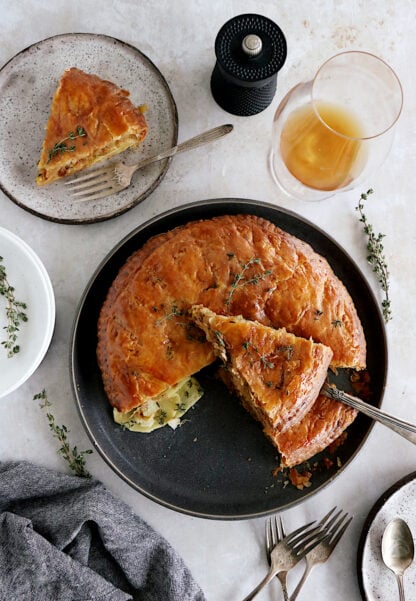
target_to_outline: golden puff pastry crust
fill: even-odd
[[[340,402],[328,398],[320,394],[314,404],[301,421],[282,433],[270,428],[265,428],[264,433],[278,449],[281,455],[281,466],[286,467],[292,467],[309,459],[325,449],[337,439],[355,419],[357,414],[356,410]]]
[[[366,360],[366,347],[364,333],[352,299],[325,259],[314,252],[308,244],[283,231],[267,220],[253,215],[227,215],[204,220],[194,221],[152,238],[123,264],[109,291],[99,316],[97,356],[106,393],[112,405],[121,411],[127,411],[155,397],[184,378],[197,372],[215,360],[212,346],[203,337],[189,315],[189,308],[200,303],[219,315],[238,315],[274,328],[283,328],[299,337],[310,338],[329,347],[333,353],[331,366],[364,369]]]
[[[204,332],[208,341],[212,344],[215,354],[222,360],[224,367],[221,371],[225,384],[240,398],[243,405],[263,426],[276,432],[283,432],[302,419],[314,403],[326,378],[328,369],[333,353],[329,347],[305,338],[301,338],[287,332],[284,328],[276,329],[245,319],[240,316],[221,316],[200,305],[191,309],[192,319]]]
[[[81,170],[132,147],[138,146],[146,136],[148,128],[145,118],[140,108],[135,107],[129,99],[129,92],[120,88],[116,85],[97,76],[73,67],[66,70],[63,74],[53,98],[40,158],[38,166],[37,184],[41,186]]]

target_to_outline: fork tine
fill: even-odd
[[[345,532],[347,528],[351,522],[354,516],[350,516],[348,520],[341,526],[342,521],[346,518],[348,514],[345,514],[340,522],[337,527],[338,527],[338,532],[335,532],[331,533],[331,537],[329,543],[330,541],[331,546],[335,547]]]
[[[280,539],[279,536],[277,520],[277,517],[275,516],[274,520],[271,520],[271,537],[272,547],[275,547],[277,543],[278,543]]]
[[[93,190],[99,186],[106,185],[111,185],[112,182],[110,178],[99,178],[87,181],[77,185],[75,185],[69,190],[71,195],[75,196],[77,194],[88,193],[88,190]]]
[[[106,167],[102,167],[94,170],[81,176],[75,176],[75,178],[70,180],[65,181],[64,184],[66,186],[71,187],[79,183],[96,177],[101,174],[105,173],[111,169],[111,168],[112,167],[107,165]]]
[[[303,543],[298,550],[295,550],[297,556],[300,561],[305,555],[311,551],[325,539],[326,535],[324,531],[322,531],[315,536],[317,537],[312,537],[308,540],[307,544]]]
[[[314,524],[315,524],[315,520],[301,527],[287,535],[286,539],[288,543],[291,543],[295,537],[303,532],[304,532]]]
[[[319,544],[324,541],[325,541],[328,536],[328,532],[324,529],[317,527],[306,533],[304,538],[296,541],[295,544],[291,545],[294,552],[300,560],[302,558]]]
[[[292,548],[297,551],[301,548],[303,548],[316,539],[317,537],[321,539],[328,535],[327,531],[321,529],[320,527],[317,527],[307,532],[302,536],[297,537],[291,544]]]
[[[278,520],[276,516],[275,520],[275,524],[277,535],[277,542],[279,542],[285,537],[283,523],[281,517],[279,516]]]
[[[265,530],[266,548],[266,552],[268,559],[269,559],[272,547],[271,538],[271,518],[268,518],[265,523]]]
[[[326,523],[329,519],[330,517],[337,508],[337,506],[335,506],[318,522],[321,526],[325,526],[324,525],[327,527],[332,523],[332,519],[328,525]],[[339,515],[338,513],[337,515]]]
[[[77,202],[84,202],[89,201],[96,200],[108,197],[113,194],[118,190],[112,190],[111,188],[107,188],[102,191],[95,194],[78,196],[76,199]]]
[[[286,534],[283,521],[281,517],[279,517],[280,522],[280,526],[282,538],[286,537]]]
[[[83,189],[72,194],[71,196],[74,198],[85,197],[97,193],[101,193],[108,190],[110,192],[113,187],[113,183],[108,181],[99,182],[95,185],[86,189]]]

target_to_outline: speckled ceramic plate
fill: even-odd
[[[9,358],[5,347],[0,345],[0,398],[9,394],[21,386],[35,371],[40,364],[49,347],[54,329],[55,321],[55,301],[52,285],[47,272],[40,259],[29,246],[12,232],[0,227],[0,254],[9,285],[15,288],[14,294],[17,301],[25,302],[27,306],[25,310],[28,320],[20,324],[16,343],[20,348],[19,352]],[[7,339],[4,330],[8,323],[6,315],[6,298],[0,295],[0,342]]]
[[[102,35],[88,34],[65,34],[49,38],[33,45],[16,55],[0,71],[0,111],[2,123],[2,133],[0,137],[0,187],[8,197],[22,207],[39,216],[61,223],[84,223],[101,221],[121,214],[148,196],[160,182],[167,171],[169,160],[150,165],[136,174],[131,186],[124,191],[101,200],[86,202],[72,201],[61,181],[39,188],[35,182],[38,162],[53,95],[63,72],[66,68],[74,66],[109,80],[130,92],[130,98],[134,104],[147,104],[149,108],[146,117],[150,130],[139,150],[123,152],[123,159],[133,162],[167,149],[176,144],[178,126],[176,105],[166,81],[155,65],[139,50],[119,40]]]
[[[397,482],[380,497],[371,510],[365,522],[359,546],[357,566],[360,588],[362,596],[365,601],[389,601],[399,598],[396,579],[393,573],[385,566],[381,554],[381,544],[384,531],[388,523],[396,517],[401,518],[407,522],[415,539],[416,533],[416,472],[413,472]],[[416,599],[416,561],[405,571],[404,578],[405,591],[407,599]]]
[[[94,445],[115,472],[137,490],[155,501],[173,509],[194,515],[219,519],[237,519],[257,516],[284,509],[303,501],[329,483],[340,474],[360,449],[373,423],[363,415],[359,415],[349,428],[347,441],[334,452],[322,453],[315,457],[310,488],[298,489],[285,483],[286,475],[273,473],[280,463],[276,450],[263,434],[261,428],[230,394],[216,376],[216,366],[210,366],[198,373],[197,378],[204,390],[204,396],[188,413],[182,426],[174,431],[166,427],[149,434],[140,434],[124,430],[113,421],[111,407],[105,394],[96,358],[98,316],[108,290],[120,268],[129,256],[151,237],[196,219],[210,218],[219,215],[240,213],[258,215],[311,244],[316,251],[326,257],[337,275],[345,283],[355,303],[367,337],[367,361],[372,391],[371,403],[380,405],[384,390],[387,365],[387,352],[384,327],[377,303],[365,279],[348,255],[325,233],[299,216],[270,204],[249,200],[230,198],[201,201],[177,208],[158,216],[137,228],[113,249],[97,269],[83,295],[74,326],[71,345],[71,379],[77,404],[84,426]],[[348,387],[348,373],[339,369],[336,380],[340,388]]]

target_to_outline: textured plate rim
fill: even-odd
[[[31,266],[35,268],[42,286],[42,290],[48,311],[48,320],[45,327],[42,342],[34,360],[16,382],[3,391],[0,390],[0,398],[4,397],[16,390],[36,371],[46,354],[50,345],[54,331],[55,323],[56,310],[54,293],[51,281],[48,273],[40,258],[28,244],[18,236],[9,230],[0,226],[0,237],[4,236],[23,251],[31,264]]]
[[[47,215],[32,208],[27,206],[9,191],[0,179],[0,189],[11,201],[24,210],[31,214],[51,222],[69,225],[78,225],[98,223],[115,218],[123,214],[139,204],[149,196],[159,185],[165,176],[169,168],[172,157],[165,160],[164,165],[160,173],[151,186],[136,198],[121,208],[102,216],[87,218],[60,218]],[[30,52],[34,47],[60,38],[81,37],[103,38],[108,41],[114,41],[127,47],[141,55],[158,75],[161,83],[166,90],[172,110],[172,123],[174,130],[174,140],[171,141],[173,146],[177,143],[178,133],[178,113],[175,100],[166,79],[152,60],[144,53],[135,46],[116,37],[98,33],[78,32],[68,33],[57,34],[33,43],[18,52],[3,64],[0,68],[0,74],[11,63],[19,57],[26,53]]]
[[[135,490],[147,498],[163,506],[183,514],[195,517],[227,521],[249,519],[265,516],[278,511],[284,511],[301,503],[322,490],[332,483],[351,463],[362,449],[374,426],[374,422],[370,421],[368,428],[356,449],[352,454],[335,473],[316,488],[310,491],[303,497],[276,508],[248,513],[244,512],[232,514],[211,513],[204,511],[191,510],[174,504],[148,491],[129,478],[112,460],[101,445],[90,426],[82,408],[82,403],[78,394],[78,388],[75,373],[75,340],[80,317],[91,288],[102,270],[116,253],[132,238],[142,231],[162,220],[168,218],[184,211],[195,209],[204,206],[223,208],[225,204],[235,202],[242,206],[258,208],[282,213],[297,220],[311,228],[327,239],[343,253],[359,274],[363,282],[367,285],[368,291],[377,310],[383,340],[385,360],[384,371],[379,399],[379,406],[381,406],[386,386],[388,366],[388,352],[385,326],[379,306],[371,289],[361,270],[346,250],[330,235],[318,226],[294,212],[265,201],[244,198],[224,197],[196,201],[185,204],[163,212],[151,218],[135,228],[114,246],[105,256],[92,275],[81,297],[76,313],[70,339],[69,367],[71,384],[73,391],[75,404],[83,425],[91,441],[109,467],[123,480]]]

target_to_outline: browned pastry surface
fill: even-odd
[[[39,163],[37,181],[38,185],[43,185],[85,168],[98,161],[103,160],[128,148],[138,146],[146,136],[148,127],[141,110],[133,105],[129,98],[129,92],[93,74],[86,73],[74,67],[64,72],[54,95]],[[78,127],[86,133],[81,137],[69,138],[71,133],[77,136]],[[63,151],[51,152],[56,146],[62,144],[67,148]]]
[[[266,428],[264,432],[279,450],[281,454],[281,462],[283,466],[291,467],[300,464],[326,448],[339,437],[354,420],[357,414],[356,410],[342,403],[328,398],[320,394],[313,406],[300,422],[282,433]]]
[[[238,395],[246,409],[265,427],[277,432],[283,432],[303,418],[315,401],[325,380],[332,355],[330,348],[309,339],[301,338],[289,333],[283,327],[277,330],[243,318],[239,316],[221,316],[200,305],[191,308],[191,315],[196,324],[205,332],[207,339],[213,346],[216,355],[222,360],[225,367],[221,372],[224,376],[225,383]]]
[[[112,405],[121,411],[126,411],[156,396],[185,377],[196,372],[214,360],[212,346],[201,338],[201,333],[193,324],[188,312],[191,305],[202,304],[218,314],[231,315],[240,314],[244,317],[275,328],[285,327],[288,332],[323,343],[333,351],[332,367],[365,368],[366,350],[364,334],[352,300],[343,284],[334,274],[326,260],[314,252],[310,246],[264,219],[250,215],[227,215],[206,220],[194,221],[151,239],[125,263],[110,289],[99,318],[97,355],[107,395]]]

